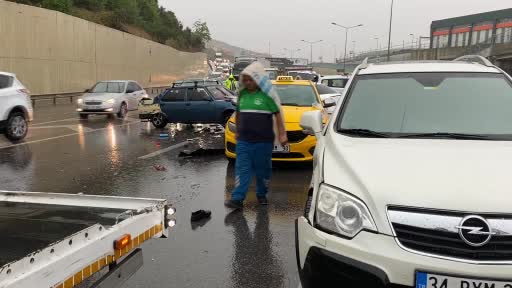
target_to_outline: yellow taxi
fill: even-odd
[[[283,147],[280,145],[274,147],[273,157],[272,161],[296,162],[313,160],[313,155],[316,144],[316,138],[310,135],[304,134],[299,124],[302,114],[308,111],[319,110],[323,110],[323,104],[314,84],[310,81],[304,80],[294,80],[292,76],[280,76],[272,82],[280,98],[289,144]],[[236,142],[235,135],[236,131],[235,114],[228,121],[225,131],[225,153],[227,157],[232,159],[236,158]]]

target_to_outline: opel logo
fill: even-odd
[[[482,217],[474,215],[464,217],[457,228],[460,236],[463,241],[469,245],[475,247],[479,247],[483,246],[489,242],[494,234],[490,225],[487,220]]]

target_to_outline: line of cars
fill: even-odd
[[[28,132],[28,123],[33,120],[33,110],[29,94],[29,91],[17,78],[15,74],[4,72],[0,72],[0,130],[10,141],[18,141],[24,139]]]

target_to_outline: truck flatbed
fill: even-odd
[[[50,193],[0,191],[0,256],[0,288],[9,287],[47,287],[64,288],[75,287],[94,274],[105,269],[110,270],[93,287],[118,287],[142,265],[142,254],[139,247],[144,242],[153,238],[167,237],[168,233],[169,218],[175,211],[167,205],[166,200]]]

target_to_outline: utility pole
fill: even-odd
[[[313,45],[319,43],[323,41],[324,40],[312,41],[300,40],[303,42],[310,44],[310,65],[313,61]]]
[[[345,47],[343,65],[343,69],[345,72],[346,66],[346,57],[347,53],[348,35],[348,31],[351,29],[363,26],[363,24],[361,24],[353,26],[345,26],[332,22],[331,24],[338,27],[345,29]]]
[[[391,51],[391,44],[392,28],[393,12],[394,0],[391,0],[391,7],[390,18],[389,31],[388,44],[387,59],[388,63],[390,61]]]
[[[415,48],[414,47],[414,43],[415,35],[411,33],[411,34],[408,35],[411,36],[411,49]]]

